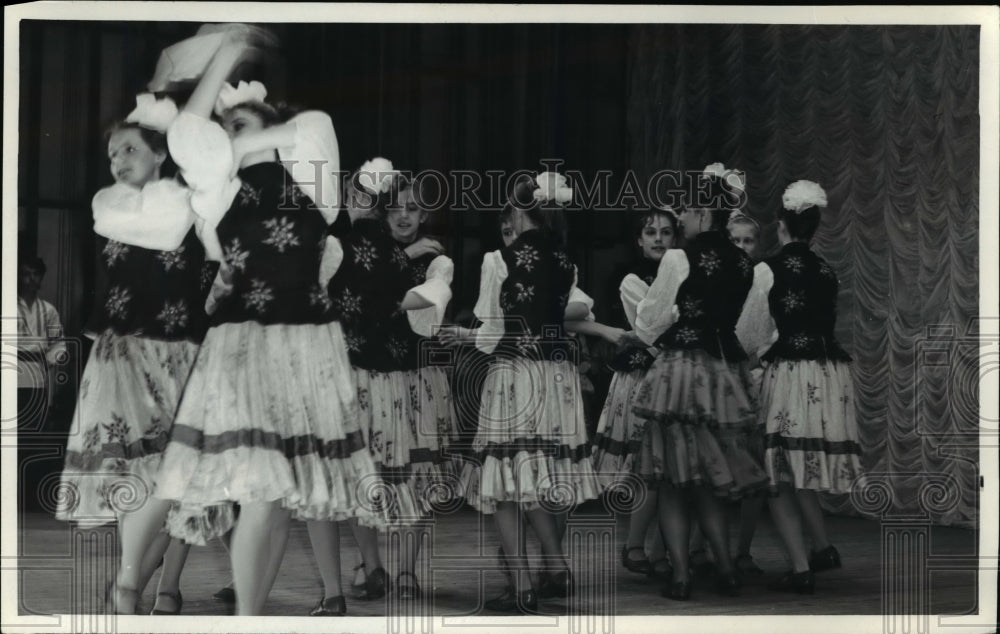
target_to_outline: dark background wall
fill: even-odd
[[[342,169],[354,169],[371,156],[389,156],[400,169],[537,170],[543,158],[557,158],[589,180],[609,169],[608,190],[617,192],[631,168],[642,182],[660,168],[698,169],[716,160],[747,171],[750,212],[762,223],[764,251],[773,249],[781,191],[792,180],[807,178],[823,184],[831,201],[814,246],[836,269],[842,283],[837,334],[856,357],[857,408],[866,465],[894,496],[890,505],[916,509],[937,484],[943,488],[932,514],[938,522],[970,525],[977,516],[978,348],[968,337],[978,311],[979,27],[875,27],[739,25],[507,25],[274,24],[283,52],[254,71],[276,99],[329,112],[338,131]],[[95,258],[88,201],[109,181],[102,128],[128,112],[151,74],[161,49],[196,32],[193,23],[25,22],[21,25],[18,201],[20,249],[39,252],[50,266],[43,295],[58,306],[70,335],[78,334],[91,304]],[[599,299],[598,318],[610,315],[617,267],[632,256],[627,220],[621,211],[570,212],[571,243],[584,288]],[[432,220],[432,231],[445,237],[457,265],[455,313],[475,302],[481,253],[498,245],[493,214],[442,210]],[[876,514],[878,503],[855,504],[843,497],[827,500],[832,509]],[[945,363],[927,363],[923,355],[928,345],[947,352]]]

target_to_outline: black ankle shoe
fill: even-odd
[[[809,560],[810,569],[814,572],[818,572],[831,569],[841,568],[842,566],[839,553],[833,545],[831,545],[820,551],[811,553]]]
[[[663,585],[661,589],[661,596],[675,600],[682,601],[690,600],[692,586],[691,581],[684,581],[682,582],[671,582]]]
[[[725,596],[738,596],[741,585],[739,579],[735,573],[717,574],[715,581],[715,588],[718,593]]]
[[[799,594],[813,594],[815,590],[815,576],[811,570],[797,573],[790,571],[786,573],[776,581],[768,584],[768,589],[773,591],[786,592],[791,592]]]
[[[309,616],[320,617],[325,617],[344,616],[346,613],[346,604],[345,597],[341,595],[336,597],[324,598],[309,612]]]
[[[553,574],[545,572],[540,573],[538,596],[541,598],[549,598],[556,597],[563,598],[571,596],[573,589],[573,583],[571,571],[566,569]]]
[[[422,592],[415,575],[410,572],[402,572],[397,575],[395,591],[397,597],[404,600],[409,600],[418,599],[422,596]],[[404,576],[410,578],[411,582],[405,584],[401,582]]]
[[[364,601],[369,601],[379,599],[385,596],[386,592],[387,578],[386,572],[383,567],[377,568],[368,575],[362,591],[357,594],[355,598]]]
[[[213,599],[220,602],[234,605],[236,602],[236,597],[234,588],[228,586],[221,589],[212,595]]]
[[[502,612],[511,612],[532,613],[536,612],[538,606],[536,593],[532,590],[524,591],[518,595],[513,588],[508,586],[500,596],[485,602],[484,606],[487,610]]]

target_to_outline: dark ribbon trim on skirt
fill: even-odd
[[[329,441],[322,441],[313,434],[283,438],[278,434],[257,429],[244,429],[226,432],[218,435],[206,435],[200,430],[188,426],[175,424],[171,434],[171,441],[186,445],[208,454],[217,454],[240,447],[259,448],[280,451],[289,459],[315,454],[326,459],[348,459],[356,452],[366,450],[362,432],[356,431],[349,433],[346,438]]]
[[[641,440],[632,440],[625,442],[613,439],[602,434],[598,434],[595,438],[594,445],[595,449],[606,453],[612,455],[621,457],[638,453],[641,448]]]
[[[728,431],[739,428],[741,432],[749,434],[758,426],[756,414],[748,409],[742,420],[722,423],[708,415],[680,415],[670,412],[666,413],[639,407],[634,407],[633,412],[635,416],[667,426],[678,424],[692,426],[705,426],[712,430],[719,430]]]
[[[784,437],[777,433],[768,433],[766,437],[766,448],[780,448],[790,451],[822,452],[828,454],[850,454],[861,455],[860,445],[853,441],[843,441],[833,442],[818,438]]]
[[[578,462],[589,458],[588,446],[585,444],[573,447],[550,440],[534,437],[536,438],[517,438],[510,442],[499,444],[488,444],[485,449],[475,452],[480,465],[484,463],[487,457],[493,457],[497,459],[512,458],[519,453],[524,452],[532,453],[541,452],[548,457],[558,460],[568,459],[574,462]]]
[[[168,441],[168,436],[165,432],[152,437],[145,437],[127,444],[123,443],[105,443],[94,451],[79,451],[71,450],[67,451],[65,462],[66,468],[84,471],[95,471],[104,469],[103,463],[107,460],[123,460],[128,461],[140,459],[148,456],[160,454],[164,451]]]

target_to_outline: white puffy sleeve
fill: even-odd
[[[578,303],[584,304],[587,308],[588,314],[585,321],[597,321],[593,313],[594,300],[586,293],[579,288],[577,284],[578,280],[578,271],[574,265],[574,280],[568,297],[567,304]]]
[[[483,325],[474,331],[476,346],[483,352],[488,354],[492,353],[504,333],[503,312],[500,306],[500,297],[501,287],[508,274],[507,266],[498,250],[485,254],[481,271],[479,298],[473,312]]]
[[[432,304],[426,308],[407,311],[407,315],[412,331],[417,334],[426,337],[432,337],[443,322],[446,308],[452,297],[451,285],[454,275],[454,262],[446,256],[440,254],[428,266],[424,283],[410,289],[407,293],[413,293]]]
[[[224,29],[216,25],[204,25],[195,36],[174,44],[162,51],[157,63],[153,78],[148,84],[147,89],[151,92],[161,92],[173,83],[194,80],[200,78],[214,55],[222,45],[225,36]]]
[[[223,255],[214,229],[228,210],[242,184],[239,178],[231,178],[234,159],[230,139],[224,130],[217,123],[182,110],[166,132],[170,154],[180,169],[181,174],[191,190],[190,205],[196,216],[195,225],[210,259],[221,261]]]
[[[331,236],[327,236],[325,243],[320,265],[319,276],[320,287],[325,290],[330,280],[337,271],[342,263],[344,255],[342,244],[338,238]]]
[[[619,289],[622,303],[630,327],[634,329],[636,322],[638,304],[645,298],[648,293],[650,287],[644,281],[634,274],[629,274],[623,279]]]
[[[639,301],[636,307],[635,333],[645,343],[650,346],[664,333],[675,320],[674,304],[680,286],[688,276],[690,270],[685,251],[677,249],[671,249],[666,252],[660,262],[656,278],[644,298]]]
[[[773,273],[767,263],[760,263],[754,267],[754,275],[752,287],[745,301],[738,321],[736,325],[736,333],[741,345],[747,353],[761,357],[777,339],[777,327],[770,313],[768,297],[774,282]]]
[[[120,242],[152,250],[172,251],[180,246],[191,227],[195,218],[189,206],[189,190],[172,179],[163,179],[148,183],[141,190],[119,183],[102,189],[93,197],[92,204],[95,234]]]
[[[294,141],[292,146],[278,149],[279,158],[297,185],[314,203],[323,215],[328,224],[335,221],[339,212],[341,199],[337,175],[339,171],[339,146],[331,118],[326,113],[318,111],[307,111],[294,116],[288,123],[295,126]]]

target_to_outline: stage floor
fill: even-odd
[[[766,511],[752,549],[755,560],[768,574],[763,578],[749,579],[738,598],[715,595],[708,582],[696,585],[690,602],[678,602],[660,597],[658,584],[623,569],[618,558],[626,534],[621,519],[615,522],[600,508],[590,514],[583,509],[571,518],[567,542],[579,592],[572,599],[551,599],[541,602],[540,612],[557,616],[572,611],[617,615],[878,615],[883,609],[883,575],[883,529],[879,522],[856,518],[828,517],[828,530],[843,559],[843,568],[818,574],[816,595],[809,596],[776,593],[766,590],[766,581],[789,567]],[[100,609],[104,581],[112,576],[116,562],[105,555],[116,550],[115,530],[79,531],[43,513],[25,513],[21,518],[19,541],[19,614],[92,613]],[[427,599],[401,607],[390,598],[368,603],[348,598],[348,616],[381,616],[401,610],[435,617],[486,614],[481,602],[502,592],[503,578],[496,568],[497,537],[492,522],[467,507],[433,522],[433,548],[422,553],[420,579]],[[926,526],[926,541],[914,537],[914,544],[922,543],[928,570],[907,562],[913,578],[926,577],[929,588],[924,595],[929,614],[974,614],[978,592],[975,571],[978,537],[973,530]],[[323,592],[304,523],[293,522],[288,548],[278,578],[265,608],[268,615],[305,616]],[[229,581],[229,560],[218,541],[191,549],[181,581],[185,615],[227,615],[227,607],[210,596]],[[348,529],[342,531],[343,584],[350,585],[358,553]],[[151,608],[158,574],[144,593],[144,604]],[[951,566],[933,564],[945,560],[958,562]],[[903,570],[897,561],[887,568]],[[888,604],[899,606],[899,595]]]

